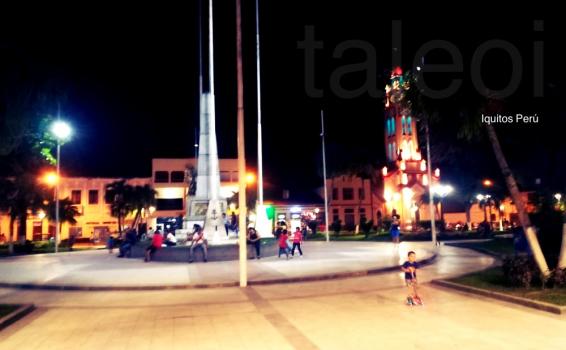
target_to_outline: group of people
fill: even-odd
[[[170,231],[166,236],[165,240],[159,229],[158,229],[150,234],[148,232],[148,238],[151,238],[151,244],[146,248],[144,261],[149,262],[152,260],[154,255],[163,245],[168,246],[173,246],[177,245],[177,240],[174,234]],[[203,251],[203,259],[206,263],[208,259],[208,243],[204,235],[204,231],[200,225],[196,224],[193,227],[193,232],[190,239],[187,240],[187,245],[190,245],[189,256],[189,263],[194,262],[194,249],[200,247]]]
[[[144,258],[144,262],[150,262],[153,258],[156,252],[164,246],[173,246],[177,245],[177,239],[171,231],[166,236],[162,234],[159,228],[154,230],[150,227],[147,233],[142,234],[139,238],[135,229],[128,230],[122,243],[119,247],[119,253],[117,257],[121,258],[130,256],[132,248],[140,240],[152,240],[145,251]],[[302,243],[304,239],[303,230],[298,226],[293,234],[289,234],[286,228],[282,228],[276,232],[276,237],[279,249],[278,258],[283,254],[289,259],[289,255],[293,257],[297,249],[300,256],[303,257]],[[203,252],[203,261],[208,262],[208,242],[203,229],[200,225],[196,224],[193,227],[193,231],[187,239],[186,244],[190,247],[188,263],[194,262],[195,253],[195,249],[200,248]],[[247,243],[253,246],[256,260],[261,258],[261,237],[254,227],[249,227],[246,234]],[[110,235],[107,244],[110,253],[112,253],[117,241]]]
[[[296,227],[296,229],[290,238],[287,230],[283,229],[277,238],[279,247],[278,258],[280,258],[281,254],[285,254],[288,261],[289,257],[289,252],[291,253],[291,257],[293,257],[296,248],[298,248],[298,251],[301,257],[303,256],[303,251],[302,253],[301,245],[303,241],[303,235],[302,231],[300,227]],[[292,245],[290,249],[290,247],[292,241]]]

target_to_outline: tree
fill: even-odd
[[[367,239],[371,230],[373,226],[373,220],[366,221],[368,220],[364,217],[362,217],[362,218],[360,221],[360,227],[365,236],[366,240]]]
[[[27,235],[27,219],[29,214],[37,213],[39,209],[43,209],[44,201],[47,196],[46,188],[40,185],[35,175],[27,173],[23,173],[11,178],[0,180],[0,194],[2,198],[0,201],[0,207],[9,214],[10,220],[9,244],[11,253],[13,252],[14,234],[13,226],[16,221],[18,222],[18,230],[17,235],[19,240],[23,243]]]
[[[74,206],[72,202],[67,196],[67,198],[59,200],[59,232],[61,232],[62,227],[63,223],[67,222],[72,225],[76,224],[77,222],[75,218],[80,215],[80,213],[75,205]],[[48,220],[54,222],[56,219],[56,205],[55,201],[52,201],[48,204],[46,212]]]
[[[132,227],[137,227],[141,220],[141,214],[143,209],[146,213],[151,206],[155,206],[156,200],[156,191],[147,184],[143,186],[137,186],[133,187],[129,193],[129,198],[126,198],[126,201],[131,208],[135,215],[132,225]]]
[[[134,209],[131,201],[133,189],[131,185],[126,184],[126,180],[119,180],[106,185],[105,200],[110,206],[111,215],[117,218],[118,224],[118,230],[121,237],[122,234],[123,226],[125,217],[133,212]]]

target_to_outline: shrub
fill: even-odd
[[[342,227],[341,222],[341,220],[336,220],[330,225],[330,229],[334,232],[336,236],[338,236],[340,231]]]
[[[552,273],[550,280],[554,287],[565,287],[566,285],[566,269],[560,269],[556,268]]]
[[[514,286],[520,286],[526,288],[530,288],[534,278],[539,275],[538,269],[532,257],[520,256],[513,257],[504,259],[502,268],[504,276],[508,283]]]
[[[366,239],[368,237],[371,230],[373,226],[373,220],[366,221],[368,220],[364,218],[363,217],[360,223],[360,228],[364,234]]]

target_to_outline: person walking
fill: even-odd
[[[291,253],[292,256],[294,256],[295,247],[296,248],[298,248],[299,253],[302,258],[303,254],[303,253],[301,249],[302,235],[302,233],[300,227],[296,227],[296,231],[294,232],[293,239],[293,243]]]
[[[399,245],[400,227],[400,221],[398,216],[394,215],[392,218],[391,226],[390,231],[392,242],[397,246]]]
[[[278,257],[279,259],[282,253],[286,254],[287,261],[289,258],[288,233],[286,229],[283,229],[280,234],[278,240],[279,246],[279,250]]]

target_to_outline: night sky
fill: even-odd
[[[484,41],[497,38],[510,41],[518,48],[523,59],[523,78],[517,92],[505,101],[508,113],[538,113],[540,124],[528,126],[503,126],[497,128],[505,152],[523,187],[531,187],[536,177],[560,187],[565,175],[564,109],[561,98],[565,92],[564,64],[560,54],[562,19],[552,19],[542,6],[517,14],[476,3],[473,9],[453,9],[466,12],[470,19],[465,19],[462,12],[444,16],[435,8],[418,9],[409,5],[372,7],[370,1],[349,1],[334,5],[324,1],[264,1],[260,3],[265,178],[267,183],[300,191],[321,185],[320,126],[320,109],[325,108],[329,165],[331,172],[365,163],[383,166],[385,157],[383,138],[383,99],[365,95],[351,99],[337,98],[329,88],[329,77],[336,68],[364,60],[365,55],[353,49],[340,59],[331,57],[334,49],[341,41],[357,39],[369,41],[376,50],[377,87],[382,91],[391,69],[391,19],[401,19],[403,30],[403,68],[411,68],[416,49],[430,39],[450,40],[461,50],[464,62],[464,73],[430,73],[430,86],[446,86],[448,78],[463,78],[463,86],[454,97],[433,102],[442,120],[432,126],[432,147],[444,178],[458,187],[467,179],[486,177],[498,178],[499,171],[486,138],[470,144],[456,137],[465,111],[476,111],[481,98],[471,84],[470,63],[473,52]],[[68,96],[61,108],[63,116],[72,123],[76,133],[72,142],[62,148],[64,172],[77,176],[150,176],[151,157],[188,157],[193,156],[198,105],[198,2],[193,0],[189,6],[86,7],[82,8],[24,10],[4,9],[0,22],[0,68],[3,91],[9,91],[20,78],[36,82],[54,81]],[[236,104],[235,1],[217,0],[215,4],[215,55],[217,130],[220,157],[236,157]],[[256,159],[255,1],[243,0],[246,145],[249,167],[254,168]],[[296,47],[304,37],[305,25],[314,25],[316,39],[324,41],[324,49],[316,51],[316,85],[324,91],[324,98],[310,98],[305,92],[304,52]],[[508,80],[510,60],[505,53],[494,51],[485,56],[483,77],[489,86],[500,87]],[[534,98],[532,92],[533,43],[536,39],[544,41],[545,98]],[[353,74],[342,81],[345,87],[356,88],[364,82],[364,74]],[[427,63],[449,63],[450,58],[440,51],[426,58]],[[535,19],[544,19],[544,32],[535,33],[532,26]]]

